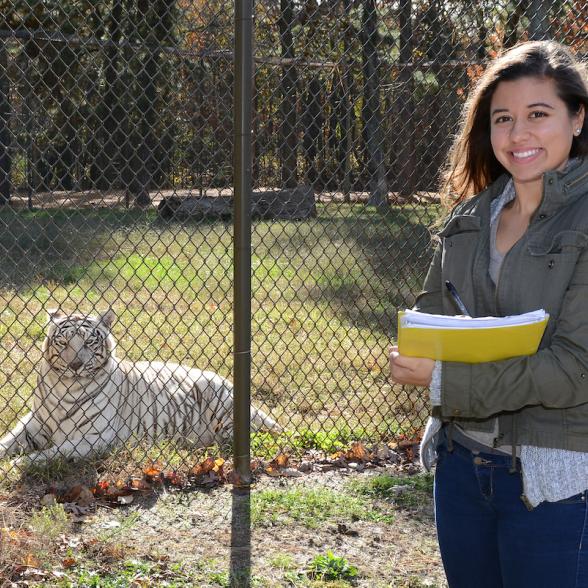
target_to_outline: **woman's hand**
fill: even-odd
[[[433,359],[404,356],[399,354],[397,345],[390,348],[390,369],[391,379],[395,382],[401,384],[407,384],[419,386],[429,386],[431,381],[432,374],[435,363]]]

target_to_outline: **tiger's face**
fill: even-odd
[[[107,363],[113,352],[115,345],[110,330],[115,315],[111,310],[99,317],[84,316],[75,314],[71,315],[66,315],[56,311],[49,311],[49,323],[48,332],[42,348],[45,358],[53,370],[65,378],[93,377]]]

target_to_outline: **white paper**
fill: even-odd
[[[407,309],[401,319],[401,326],[413,328],[433,328],[456,329],[491,328],[531,324],[544,321],[548,315],[544,309],[529,312],[518,315],[514,315],[503,317],[484,317],[474,318],[463,316],[450,316],[425,313]]]

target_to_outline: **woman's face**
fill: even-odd
[[[555,82],[551,78],[524,77],[516,80],[500,82],[494,91],[490,109],[491,143],[496,158],[513,177],[516,183],[537,182],[545,172],[562,169],[568,160],[574,134],[577,129],[581,129],[584,117],[583,106],[577,115],[571,116],[566,105],[557,94]]]

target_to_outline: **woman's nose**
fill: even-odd
[[[528,126],[525,121],[515,121],[512,126],[510,135],[512,141],[517,141],[528,136],[529,130]]]

